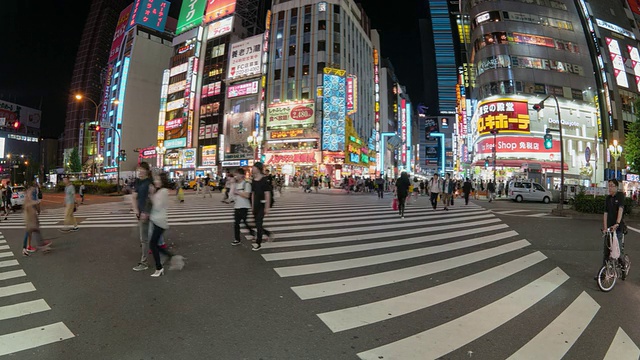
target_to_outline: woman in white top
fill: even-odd
[[[154,178],[154,184],[157,190],[150,197],[152,205],[151,211],[149,217],[152,227],[152,234],[150,240],[150,247],[155,260],[156,270],[151,276],[158,277],[164,274],[164,269],[161,262],[160,256],[160,252],[168,256],[171,262],[171,268],[181,269],[184,265],[183,257],[179,255],[174,255],[165,248],[159,247],[159,242],[164,231],[169,228],[167,211],[168,203],[168,190],[170,185],[167,173],[163,172]]]

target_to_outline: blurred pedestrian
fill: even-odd
[[[25,256],[29,256],[32,251],[33,253],[36,249],[31,246],[31,240],[36,238],[37,249],[45,251],[49,250],[51,245],[51,241],[43,241],[41,233],[37,209],[36,207],[37,203],[31,195],[25,197],[24,209],[25,229],[25,237],[24,235],[22,254]],[[29,188],[28,194],[30,194],[37,189],[33,186]]]
[[[231,244],[235,246],[241,244],[240,233],[240,224],[244,223],[249,232],[253,236],[255,236],[255,232],[247,222],[248,213],[252,203],[250,202],[252,191],[251,184],[245,180],[246,174],[243,168],[236,169],[235,180],[235,185],[233,190],[236,200],[234,206],[234,240]]]
[[[404,219],[404,212],[407,198],[409,195],[409,190],[411,183],[409,176],[404,170],[399,177],[396,182],[396,193],[398,201],[398,207],[399,215]]]
[[[64,227],[59,231],[67,232],[74,231],[78,231],[79,229],[74,213],[76,210],[75,187],[70,181],[69,177],[64,177],[63,182],[65,186],[65,196],[64,200],[65,206],[65,212]]]
[[[251,200],[256,227],[256,238],[252,250],[257,251],[261,250],[262,237],[264,233],[268,236],[270,241],[274,241],[274,234],[263,228],[264,217],[268,215],[272,204],[272,191],[271,186],[264,174],[264,166],[262,162],[257,162],[252,166],[253,180],[251,186],[252,193]]]
[[[143,271],[148,269],[147,257],[149,249],[149,234],[150,232],[149,217],[152,205],[150,198],[151,187],[153,187],[151,177],[151,173],[149,164],[145,162],[141,162],[139,165],[137,170],[138,174],[134,196],[134,212],[138,220],[139,234],[141,249],[141,255],[140,262],[132,269],[135,271]]]
[[[79,194],[81,198],[81,204],[85,203],[84,202],[85,188],[84,182],[81,182],[81,184],[79,188]]]

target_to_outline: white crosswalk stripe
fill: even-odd
[[[5,330],[10,327],[4,323],[13,319],[21,319],[26,316],[37,317],[41,313],[51,310],[49,304],[43,299],[37,298],[37,292],[35,286],[30,282],[23,282],[7,285],[1,282],[13,279],[23,279],[28,275],[22,270],[11,269],[20,265],[16,259],[0,261],[0,297],[5,302],[13,302],[7,305],[0,306],[0,323]],[[76,337],[63,322],[58,322],[28,329],[16,328],[15,332],[5,333],[0,333],[0,356],[37,348],[49,344]],[[33,300],[21,301],[15,300],[17,295],[26,296],[31,296]],[[8,258],[14,256],[12,252],[1,252],[0,258]],[[8,246],[2,246],[3,249],[8,249]]]
[[[563,299],[555,317],[550,316],[537,333],[510,350],[511,359],[562,358],[577,343],[600,309],[596,301],[585,292],[579,294],[567,292],[569,276],[559,268],[553,267],[542,252],[529,249],[531,245],[492,213],[474,205],[453,207],[450,212],[440,211],[434,212],[422,203],[408,205],[404,220],[391,210],[388,203],[364,197],[350,200],[318,197],[308,204],[303,196],[282,199],[265,220],[265,228],[276,233],[276,241],[262,243],[262,258],[272,265],[279,277],[291,280],[290,288],[305,303],[316,304],[313,299],[330,299],[316,316],[336,335],[346,332],[421,314],[470,294],[488,291],[497,284],[505,287],[505,280],[514,277],[527,279],[525,283],[513,286],[509,291],[490,301],[482,300],[463,314],[439,324],[425,323],[411,335],[399,339],[391,336],[388,328],[378,335],[381,345],[356,353],[360,359],[436,359],[457,351],[514,321],[526,326],[531,312],[544,300],[557,297]],[[619,328],[606,358],[638,358],[640,350],[623,330]],[[404,283],[413,285],[426,278],[432,279],[436,284],[400,294],[385,295],[384,289]],[[457,278],[450,278],[451,271],[466,274]],[[444,281],[438,280],[441,274],[449,274]],[[362,299],[367,298],[354,305],[353,299]]]

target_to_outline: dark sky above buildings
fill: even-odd
[[[90,5],[90,0],[43,1],[39,0],[0,1],[0,12],[3,16],[3,48],[0,52],[0,99],[34,108],[39,108],[43,111],[42,132],[43,137],[58,137],[63,131],[70,82],[76,54],[84,24]],[[381,30],[382,56],[391,59],[401,83],[407,86],[409,94],[414,102],[421,102],[423,95],[420,45],[418,29],[418,18],[426,14],[425,0],[403,0],[391,5],[388,0],[360,0],[372,22],[372,27]],[[172,0],[170,15],[176,17],[182,0]]]

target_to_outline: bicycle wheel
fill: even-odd
[[[617,273],[614,266],[608,261],[601,269],[598,275],[598,279],[597,280],[599,288],[604,292],[609,292],[614,286],[617,279]]]
[[[628,255],[624,255],[624,262],[625,266],[622,270],[622,272],[621,279],[624,280],[627,278],[630,268],[631,264],[630,259]]]

